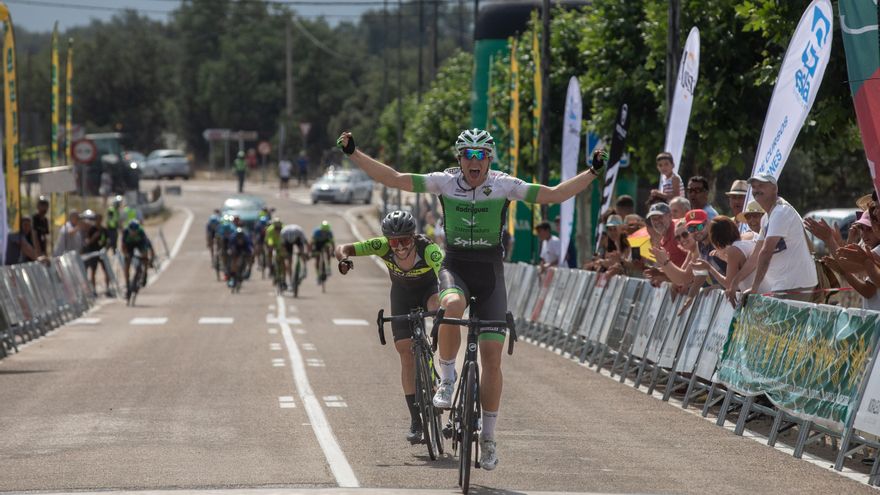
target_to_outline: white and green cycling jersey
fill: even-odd
[[[443,209],[443,225],[446,237],[446,253],[477,254],[478,259],[485,259],[485,255],[489,253],[500,255],[502,251],[501,238],[510,201],[519,200],[531,203],[536,202],[540,185],[529,183],[502,172],[490,170],[484,183],[474,188],[467,183],[458,166],[441,172],[412,175],[414,192],[426,192],[438,195]]]

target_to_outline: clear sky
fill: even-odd
[[[10,10],[14,25],[30,31],[51,31],[55,21],[58,21],[60,31],[71,27],[89,24],[92,19],[108,20],[123,9],[134,9],[145,15],[158,20],[166,20],[169,12],[174,10],[181,4],[180,0],[4,0]],[[331,24],[345,20],[356,21],[360,14],[369,9],[381,7],[381,0],[345,0],[347,4],[360,3],[369,4],[364,6],[350,5],[333,5],[334,0],[321,1],[317,0],[311,1],[312,5],[296,5],[297,1],[309,3],[306,0],[279,0],[278,3],[287,3],[302,16],[315,17],[323,14]],[[388,4],[397,3],[392,0]]]

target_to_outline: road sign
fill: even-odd
[[[202,134],[203,138],[208,141],[216,141],[225,140],[230,138],[230,129],[205,129]]]
[[[230,133],[229,139],[233,140],[244,141],[255,141],[258,139],[258,135],[257,131],[235,131]]]
[[[271,152],[271,144],[267,141],[262,141],[258,144],[257,149],[258,153],[264,156],[269,155]]]
[[[76,162],[81,163],[91,163],[97,157],[97,147],[93,141],[87,139],[83,139],[72,143],[72,153]]]
[[[311,123],[309,122],[300,122],[299,125],[301,132],[304,137],[307,137],[310,131],[311,127]]]

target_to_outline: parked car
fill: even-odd
[[[173,178],[180,177],[187,180],[191,177],[191,166],[189,160],[184,152],[180,150],[164,149],[152,151],[147,157],[145,163],[141,168],[141,176],[144,178],[151,178],[155,179],[164,178]]]
[[[840,208],[836,209],[831,209],[815,210],[807,213],[804,218],[812,218],[818,220],[824,220],[829,226],[837,228],[840,232],[843,239],[847,240],[848,232],[853,223],[858,219],[859,211],[853,208]],[[808,237],[813,244],[814,250],[817,256],[823,256],[828,254],[828,250],[824,242],[818,239],[807,231]]]
[[[238,194],[229,197],[225,200],[221,208],[221,213],[236,216],[240,218],[248,230],[252,231],[254,225],[258,219],[260,211],[266,206],[265,201],[259,197],[254,195]]]
[[[332,170],[318,179],[311,187],[311,199],[313,204],[322,201],[349,203],[356,201],[361,201],[365,204],[372,202],[373,182],[362,170]]]

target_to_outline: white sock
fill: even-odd
[[[499,412],[497,411],[492,412],[484,410],[482,412],[482,427],[480,435],[480,438],[484,440],[494,440],[495,436],[494,435],[496,425]]]
[[[441,380],[446,380],[453,381],[455,378],[455,359],[448,361],[438,358],[439,369],[439,373]]]

